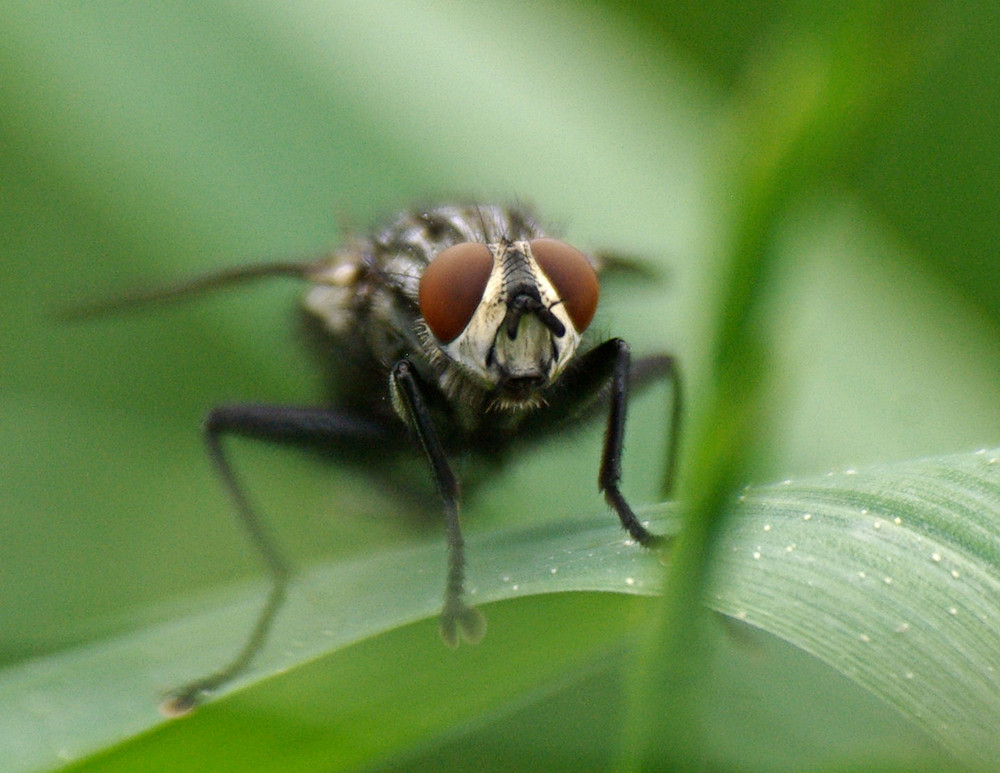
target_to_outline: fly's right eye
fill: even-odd
[[[461,243],[447,248],[437,255],[425,269],[421,278],[418,297],[420,312],[435,338],[442,343],[448,343],[458,337],[468,324],[480,303],[493,268],[493,256],[487,245],[480,243]]]

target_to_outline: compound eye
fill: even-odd
[[[488,247],[481,243],[461,243],[447,248],[437,255],[425,269],[420,281],[418,297],[420,312],[435,338],[442,343],[448,343],[457,338],[469,323],[481,301],[493,268],[494,257]]]
[[[547,238],[539,238],[529,242],[532,255],[553,286],[577,332],[581,333],[588,327],[596,310],[599,294],[599,285],[596,271],[583,253],[570,245],[555,239]]]

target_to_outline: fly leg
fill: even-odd
[[[381,426],[364,419],[319,408],[245,404],[238,404],[214,408],[207,417],[203,429],[207,451],[234,504],[239,522],[264,563],[271,581],[269,594],[245,643],[232,660],[218,670],[172,691],[161,706],[165,714],[174,715],[189,711],[205,696],[231,681],[245,670],[262,647],[285,597],[291,569],[282,555],[268,529],[247,496],[223,450],[222,439],[225,434],[278,443],[323,446],[339,441],[373,441],[385,438],[385,432]]]
[[[409,362],[402,360],[394,366],[391,377],[395,398],[401,403],[409,423],[417,435],[431,468],[435,485],[443,503],[448,554],[448,566],[445,598],[440,620],[440,632],[447,646],[456,647],[461,637],[473,644],[479,642],[485,633],[485,619],[479,611],[464,602],[465,561],[464,546],[459,517],[459,484],[448,462],[422,395],[418,379]]]
[[[662,543],[664,537],[650,533],[639,521],[620,491],[621,462],[628,396],[630,361],[630,351],[628,345],[620,339],[612,339],[598,349],[606,349],[613,358],[610,404],[599,476],[599,486],[608,502],[617,513],[624,527],[635,540],[648,548]]]
[[[644,546],[653,547],[663,543],[664,538],[648,531],[638,519],[620,491],[621,467],[630,378],[641,384],[656,378],[663,378],[672,384],[672,413],[664,487],[668,492],[672,484],[679,437],[679,424],[681,412],[680,379],[675,361],[670,355],[658,355],[640,359],[632,367],[629,347],[625,341],[616,338],[606,341],[585,354],[567,370],[561,381],[563,392],[569,394],[583,394],[609,389],[609,408],[598,480],[600,489],[631,537]]]

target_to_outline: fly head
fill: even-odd
[[[555,381],[571,360],[596,309],[599,291],[596,271],[583,253],[563,242],[548,237],[521,241],[503,241],[489,244],[466,242],[446,248],[431,261],[421,276],[419,292],[420,311],[435,351],[483,388],[495,393],[498,407],[516,409],[538,404],[540,392]]]

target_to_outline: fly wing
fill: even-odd
[[[114,297],[85,303],[60,310],[56,315],[63,321],[80,321],[107,315],[131,311],[139,307],[175,301],[237,285],[274,277],[288,277],[310,281],[328,266],[329,258],[325,257],[300,261],[278,261],[229,267],[164,286],[140,289]]]
[[[659,282],[666,278],[666,272],[662,269],[634,256],[615,252],[603,251],[591,254],[595,269],[603,277],[621,277],[628,280],[654,281]]]

